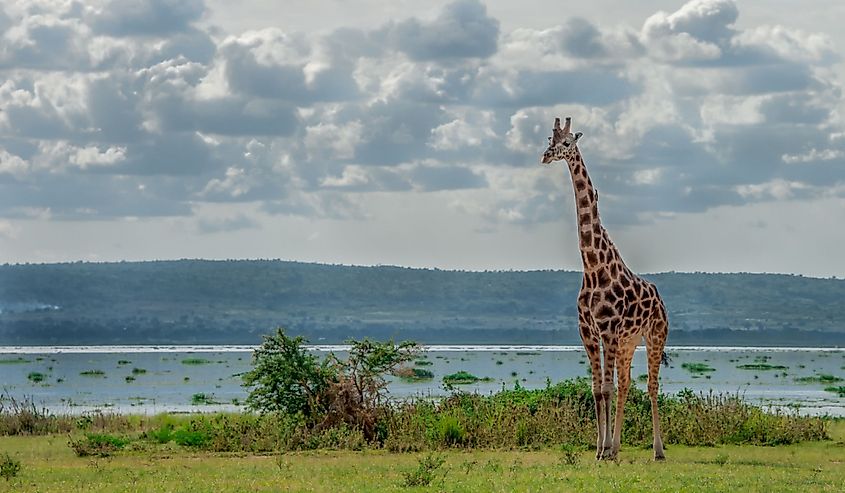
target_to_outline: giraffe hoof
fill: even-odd
[[[655,455],[654,458],[655,461],[660,462],[665,461],[665,456],[662,454],[658,455]]]

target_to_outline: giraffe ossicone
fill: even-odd
[[[567,117],[561,129],[560,119],[556,118],[548,147],[541,157],[541,164],[550,165],[557,161],[564,161],[569,168],[575,196],[579,243],[584,271],[581,289],[578,296],[579,332],[590,362],[592,373],[592,387],[596,412],[597,436],[596,459],[612,459],[617,456],[620,446],[624,408],[631,382],[630,368],[636,346],[644,340],[646,345],[648,365],[648,392],[651,403],[654,459],[661,461],[664,457],[657,402],[659,370],[668,334],[668,321],[665,306],[654,285],[636,275],[627,267],[600,220],[597,202],[598,195],[593,186],[577,144],[583,134],[571,132],[571,118]],[[611,414],[615,379],[618,385],[615,416]]]

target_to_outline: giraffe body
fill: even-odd
[[[565,127],[560,129],[560,119],[555,120],[554,134],[542,159],[544,166],[563,159],[569,168],[574,188],[579,232],[579,243],[584,271],[581,290],[578,297],[579,331],[592,369],[592,387],[596,410],[597,432],[596,459],[611,459],[617,456],[620,446],[624,407],[631,381],[630,369],[635,349],[643,339],[647,347],[648,369],[648,391],[651,402],[654,456],[658,461],[664,458],[657,405],[659,368],[668,334],[668,321],[664,304],[653,284],[635,275],[626,265],[602,224],[598,212],[598,195],[591,182],[577,145],[582,133],[570,134],[571,119],[567,117]],[[618,383],[615,418],[612,423],[611,408],[614,390],[614,375]]]

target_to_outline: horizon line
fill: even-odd
[[[358,268],[378,268],[383,267],[390,268],[449,272],[488,273],[524,272],[525,273],[550,271],[555,272],[578,273],[583,270],[560,268],[535,268],[531,269],[503,268],[477,269],[445,268],[434,266],[416,266],[376,263],[372,264],[362,263],[335,263],[323,261],[286,259],[278,258],[217,258],[182,257],[166,259],[132,259],[110,260],[71,260],[52,262],[43,261],[21,262],[3,262],[0,267],[37,265],[38,266],[84,264],[96,264],[149,263],[176,262],[196,261],[204,262],[273,262]],[[835,275],[824,277],[791,272],[745,271],[697,271],[669,270],[657,272],[637,272],[638,275],[683,274],[728,275],[777,275],[825,280],[844,280]]]

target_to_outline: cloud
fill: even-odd
[[[841,159],[845,155],[845,151],[838,149],[825,149],[819,150],[814,147],[804,154],[784,154],[780,157],[786,164],[805,163],[820,161],[828,161],[836,159]]]
[[[203,0],[110,0],[98,9],[91,9],[87,15],[90,25],[97,32],[114,36],[162,36],[187,30],[194,22],[199,20],[205,12],[206,8]]]
[[[196,225],[198,232],[202,234],[210,234],[258,228],[259,224],[253,219],[243,214],[239,214],[231,217],[208,217],[198,219]]]
[[[841,165],[845,150],[842,86],[836,75],[840,56],[831,37],[790,27],[741,22],[738,4],[723,0],[693,0],[670,12],[658,12],[627,25],[610,26],[590,18],[566,17],[537,29],[521,27],[505,32],[482,2],[466,0],[449,3],[432,15],[317,32],[298,32],[272,27],[227,33],[207,25],[205,3],[155,0],[135,2],[19,2],[4,6],[0,34],[0,214],[15,218],[29,211],[49,211],[52,219],[196,214],[198,204],[242,204],[273,214],[356,220],[375,214],[362,206],[364,194],[443,194],[486,227],[500,223],[529,224],[566,220],[560,204],[571,199],[568,178],[562,172],[554,184],[534,170],[554,117],[572,115],[576,129],[585,133],[580,144],[602,198],[607,223],[627,224],[730,204],[821,196],[845,182]]]
[[[0,219],[0,238],[4,238],[13,240],[17,238],[19,233],[19,228],[9,221],[4,219]]]
[[[499,31],[499,21],[487,15],[486,7],[477,0],[458,0],[445,6],[442,12],[432,21],[420,21],[413,18],[388,27],[388,39],[401,51],[414,60],[427,60],[477,58],[487,58],[497,51]]]
[[[423,191],[431,191],[454,190],[486,187],[487,182],[484,176],[465,167],[459,166],[440,166],[420,165],[413,168],[410,173],[410,177],[415,186]]]

